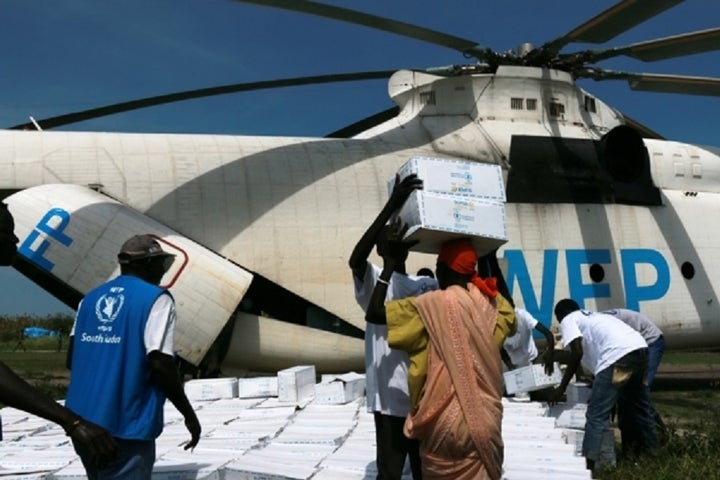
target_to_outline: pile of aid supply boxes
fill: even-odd
[[[411,250],[428,253],[438,253],[441,243],[456,238],[471,238],[480,256],[489,252],[508,242],[505,209],[506,198],[501,166],[454,159],[422,157],[413,157],[397,171],[401,179],[415,173],[423,182],[423,189],[412,193],[398,214],[402,222],[409,225],[405,240],[418,242]],[[393,176],[388,183],[389,192],[393,188],[395,180]]]
[[[298,365],[277,371],[277,375],[240,378],[194,379],[185,382],[184,389],[190,401],[209,401],[233,399],[246,399],[276,397],[279,403],[306,405],[310,403],[321,405],[341,405],[350,403],[365,396],[365,375],[354,372],[342,374],[325,374],[321,376],[321,381],[316,384],[316,370],[314,365]]]

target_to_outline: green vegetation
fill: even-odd
[[[606,472],[597,477],[603,480],[644,480],[650,478],[657,480],[681,480],[718,478],[718,473],[720,469],[720,456],[716,455],[720,447],[720,414],[716,408],[706,411],[703,419],[689,422],[681,430],[672,424],[669,429],[668,441],[660,450],[656,456],[639,458],[632,460],[619,459],[618,467],[612,471]]]
[[[653,404],[668,426],[667,441],[655,456],[632,459],[619,458],[617,469],[600,474],[597,478],[604,480],[643,480],[650,478],[657,480],[681,480],[717,478],[720,471],[720,457],[716,454],[720,448],[720,379],[720,352],[683,352],[664,355],[662,368],[686,372],[676,382],[668,381],[650,395]]]
[[[653,392],[650,396],[654,406],[661,414],[663,418],[669,419],[679,427],[684,428],[687,424],[698,423],[704,423],[709,415],[720,406],[720,382],[707,381],[707,387],[690,390],[673,390]],[[716,427],[720,427],[719,423]]]
[[[73,323],[73,317],[66,315],[53,315],[45,317],[24,316],[14,317],[6,317],[0,316],[0,360],[10,367],[19,375],[44,393],[56,399],[64,399],[66,394],[69,372],[65,366],[65,361],[67,349],[67,339]],[[27,326],[39,327],[57,331],[62,334],[58,337],[22,338],[22,330]]]
[[[708,352],[668,352],[663,357],[663,364],[668,364],[688,366],[708,366],[713,365],[719,369],[720,369],[720,352],[714,351]]]

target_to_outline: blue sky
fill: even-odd
[[[92,0],[6,0],[2,3],[0,98],[0,127],[26,122],[31,115],[36,119],[148,96],[219,85],[318,74],[437,66],[470,63],[457,52],[418,41],[341,22],[226,0],[134,0],[97,2]],[[384,80],[245,93],[197,100],[98,119],[65,128],[72,130],[207,133],[320,136],[391,106]],[[385,16],[470,39],[499,52],[514,49],[524,41],[540,45],[567,32],[616,2],[605,0],[586,1],[560,0],[509,0],[486,2],[463,0],[345,0],[326,3]],[[720,98],[632,92],[624,81],[595,82],[588,79],[580,83],[583,88],[670,139],[699,144],[720,145],[716,132],[720,121]],[[603,45],[614,46],[719,26],[720,2],[713,0],[688,0]],[[0,314],[43,314],[70,311],[13,271],[0,270]],[[599,64],[616,70],[720,77],[720,51],[651,63],[619,57]],[[565,52],[603,46],[571,44]]]

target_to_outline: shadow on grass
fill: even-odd
[[[657,392],[662,391],[687,391],[713,389],[717,389],[720,385],[720,375],[719,378],[703,376],[699,376],[689,373],[685,376],[663,377],[657,377],[654,382],[653,391]]]

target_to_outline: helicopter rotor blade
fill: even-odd
[[[49,129],[124,112],[193,99],[240,92],[274,88],[289,87],[305,85],[389,78],[396,70],[385,70],[383,71],[375,71],[322,75],[233,84],[185,91],[122,102],[48,118],[36,122],[42,129]],[[22,130],[35,130],[36,124],[29,122],[9,127],[9,129]]]
[[[306,0],[301,1],[295,0],[233,0],[239,2],[277,8],[333,19],[363,26],[415,39],[455,50],[465,55],[474,57],[481,61],[489,60],[495,55],[490,49],[480,46],[476,42],[411,24],[353,10]]]
[[[575,54],[582,56],[584,61],[591,63],[621,55],[627,56],[648,62],[718,50],[720,50],[720,27],[713,28],[666,37],[653,40],[635,43],[630,45],[599,51],[591,51]]]
[[[527,57],[531,61],[537,58],[552,58],[566,45],[574,42],[603,43],[647,20],[680,3],[685,0],[623,0],[592,18],[568,33],[553,40],[530,52]]]
[[[707,96],[720,96],[720,78],[659,74],[624,72],[600,69],[589,69],[580,76],[597,80],[627,80],[629,85],[632,90],[670,93],[689,94]]]

